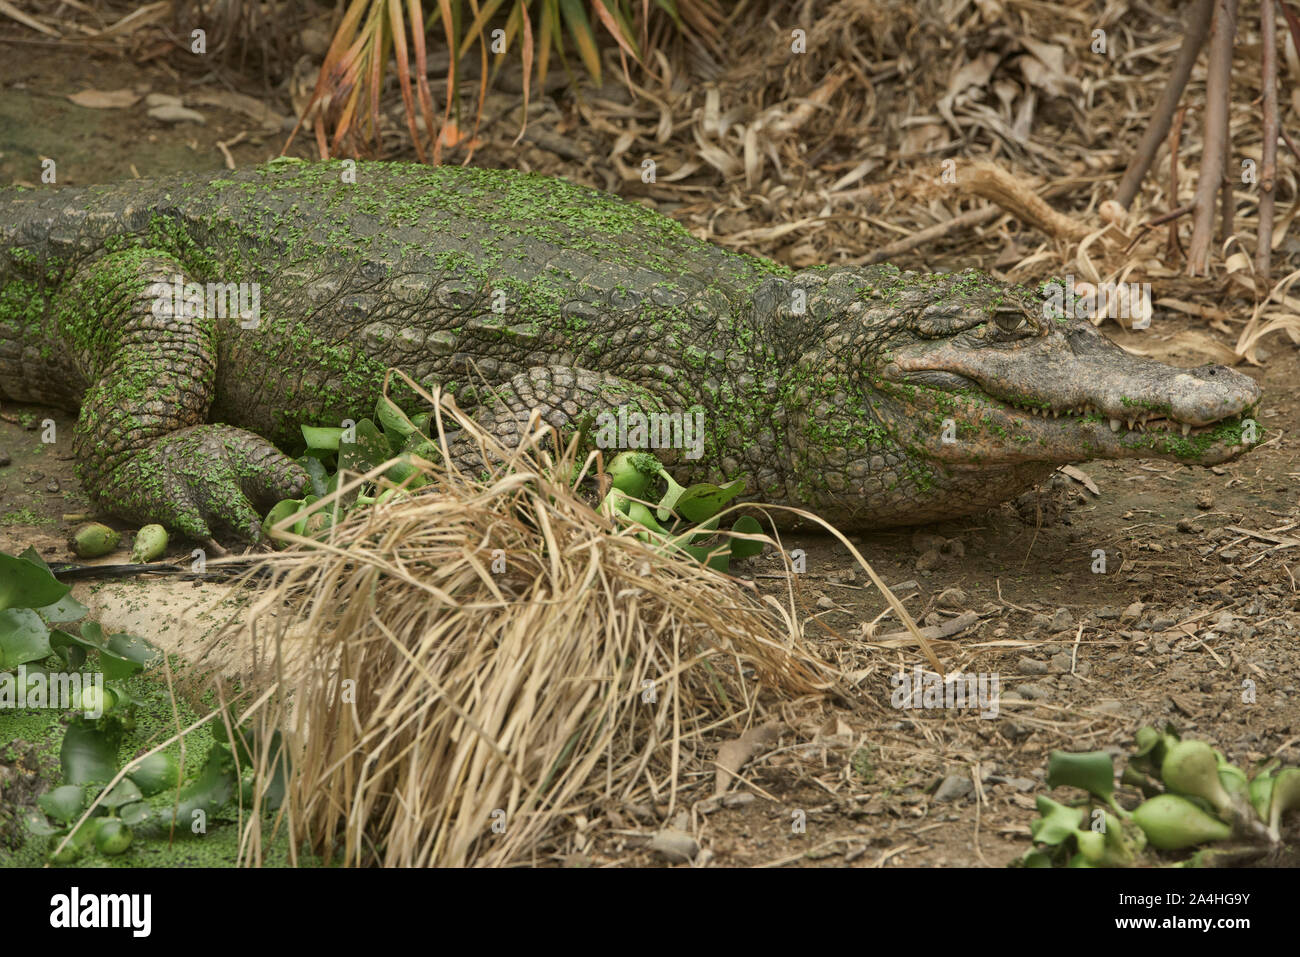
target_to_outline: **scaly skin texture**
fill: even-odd
[[[77,452],[86,489],[104,508],[136,521],[159,521],[192,536],[258,536],[257,509],[301,490],[306,475],[275,448],[297,444],[300,425],[334,423],[371,414],[390,366],[427,386],[440,385],[509,443],[532,407],[560,429],[617,406],[704,415],[703,457],[662,453],[686,481],[750,475],[750,493],[761,500],[805,507],[849,529],[915,523],[970,513],[1016,495],[1065,462],[1149,455],[1205,464],[1227,460],[1250,444],[1258,387],[1224,366],[1186,371],[1129,356],[1080,319],[1044,319],[1043,293],[1001,284],[977,273],[922,277],[888,267],[790,269],[697,241],[678,224],[643,207],[561,180],[507,171],[362,163],[274,163],[256,169],[98,187],[0,191],[0,396],[80,409]],[[261,305],[255,326],[208,306],[159,310],[154,282],[257,283]],[[416,410],[415,396],[395,391],[398,403]]]

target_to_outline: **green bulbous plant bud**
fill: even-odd
[[[154,561],[159,558],[165,553],[168,543],[168,535],[163,526],[156,524],[151,524],[142,527],[137,533],[134,540],[130,559],[134,563],[145,563]]]
[[[1174,794],[1162,794],[1146,801],[1133,812],[1132,819],[1144,832],[1150,845],[1163,850],[1177,850],[1213,841],[1224,840],[1230,836],[1232,827],[1204,811],[1185,798]]]
[[[1281,841],[1281,820],[1284,813],[1300,806],[1300,768],[1287,768],[1278,774],[1273,782],[1269,819],[1269,837],[1275,844]]]
[[[77,528],[70,537],[69,544],[74,553],[81,558],[99,558],[116,550],[120,542],[120,533],[100,523],[86,523]]]
[[[1161,767],[1162,780],[1170,790],[1179,794],[1203,798],[1210,803],[1220,815],[1231,818],[1233,806],[1232,798],[1219,779],[1219,763],[1214,750],[1207,742],[1196,740],[1184,740],[1168,749]]]

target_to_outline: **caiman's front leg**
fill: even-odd
[[[171,297],[155,284],[187,281],[182,266],[163,252],[126,250],[103,256],[83,268],[52,305],[65,342],[72,343],[89,386],[82,401],[75,443],[79,476],[88,495],[104,509],[129,521],[157,522],[198,541],[212,543],[213,534],[230,534],[256,543],[262,536],[259,509],[301,493],[307,482],[306,472],[260,436],[228,425],[204,424],[213,398],[216,365],[215,318],[174,311]]]

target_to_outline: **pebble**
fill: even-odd
[[[1023,655],[1017,662],[1017,670],[1023,674],[1040,675],[1048,673],[1048,665],[1041,661]]]
[[[951,587],[946,589],[940,594],[936,600],[936,604],[941,608],[952,609],[963,609],[967,602],[967,595],[960,587]]]
[[[1144,607],[1143,603],[1139,601],[1135,601],[1125,608],[1120,617],[1120,621],[1136,621],[1141,615]]]
[[[1177,623],[1175,619],[1167,616],[1162,616],[1154,619],[1151,623],[1150,630],[1163,631],[1173,627]]]
[[[974,789],[969,774],[959,773],[954,773],[946,776],[941,783],[935,793],[934,798],[935,803],[948,803],[964,797]]]
[[[1199,530],[1191,519],[1187,518],[1183,518],[1178,520],[1176,527],[1179,532],[1191,534],[1196,534]]]
[[[1060,652],[1050,658],[1050,671],[1057,673],[1066,673],[1070,672],[1071,668],[1072,657],[1070,653],[1064,652]]]
[[[10,465],[12,460],[10,454],[4,450],[0,450],[0,467],[2,467]]]
[[[51,493],[57,493],[61,491],[61,486],[57,480],[51,480],[45,487],[45,491]]]
[[[1052,696],[1052,690],[1041,684],[1033,683],[1024,683],[1016,686],[1015,691],[1021,696],[1027,699],[1034,700],[1041,700],[1046,699]]]
[[[1071,629],[1075,625],[1075,620],[1070,611],[1066,608],[1059,608],[1050,620],[1049,629],[1053,634]]]
[[[825,595],[817,599],[816,604],[818,608],[826,610],[833,609],[836,607],[835,601]]]
[[[1219,558],[1222,563],[1229,564],[1236,561],[1240,556],[1241,552],[1237,549],[1224,549],[1219,552]]]
[[[651,839],[650,845],[651,849],[668,860],[678,864],[693,861],[699,852],[699,845],[690,835],[675,829],[669,828],[655,833]]]
[[[1106,606],[1096,610],[1095,614],[1098,619],[1103,620],[1112,620],[1120,618],[1120,610],[1110,606]]]

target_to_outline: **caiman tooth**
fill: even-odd
[[[1121,427],[1121,421],[1116,418],[1110,418],[1109,423],[1110,429],[1113,433],[1117,433]]]
[[[1183,423],[1181,426],[1181,434],[1185,437],[1189,435],[1191,431],[1192,427],[1190,423]]]
[[[1127,419],[1126,422],[1127,427],[1130,431],[1134,430],[1135,424],[1134,419]]]
[[[1053,418],[1059,418],[1060,414],[1059,410],[1057,410],[1053,409],[1052,412]]]

